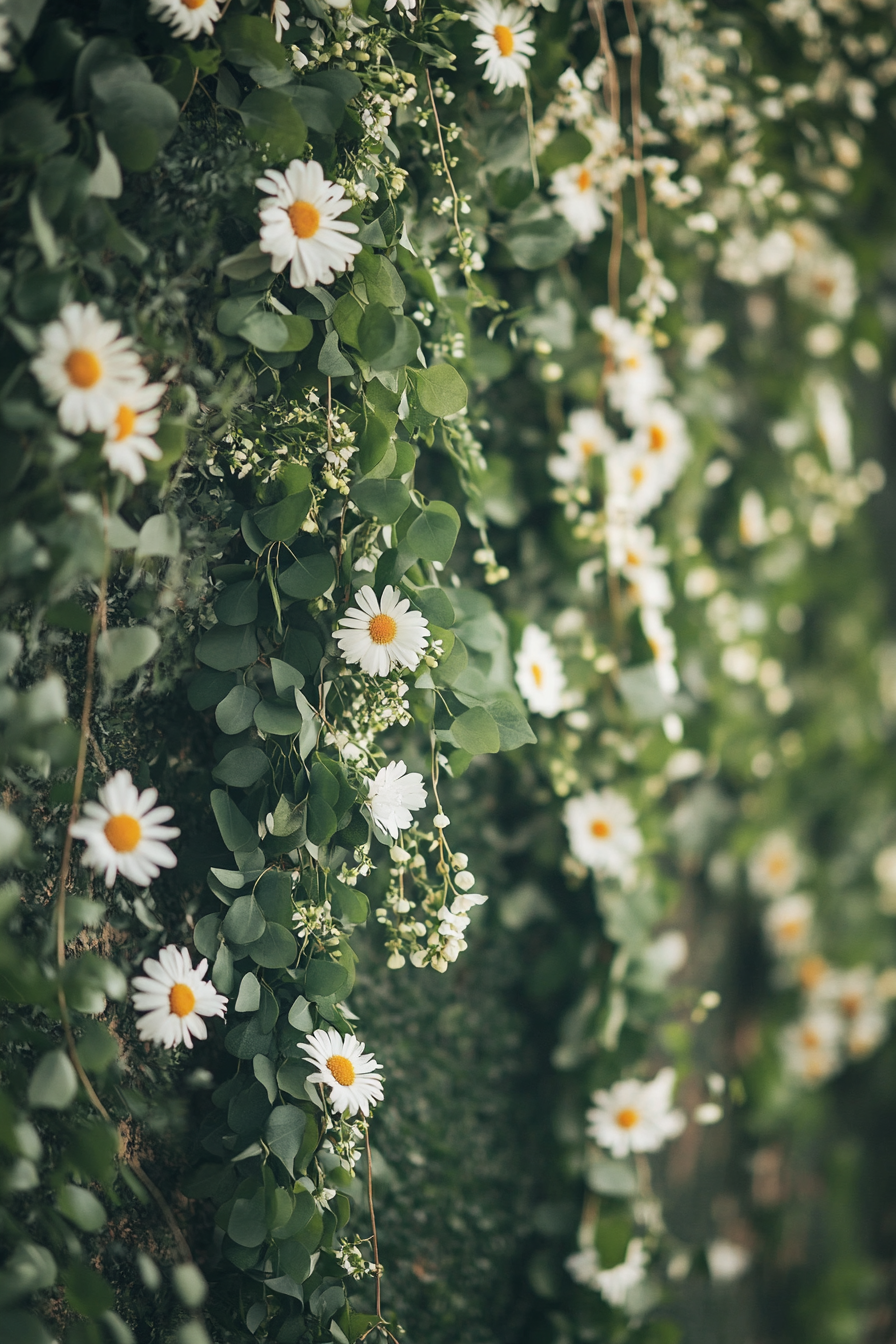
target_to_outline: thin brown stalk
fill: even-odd
[[[642,43],[632,0],[623,0],[631,43],[631,104],[633,157],[636,165],[635,188],[638,235],[643,240],[648,239],[648,212],[646,186],[643,175],[643,148],[641,86]]]
[[[367,1178],[369,1210],[372,1232],[372,1239],[376,1278],[376,1316],[381,1319],[381,1269],[378,1252],[377,1230],[374,1211],[371,1150],[369,1139],[369,1126],[365,1130],[365,1139],[367,1162]]]
[[[593,24],[600,33],[600,50],[607,67],[606,82],[609,113],[613,120],[620,126],[620,90],[618,70],[607,27],[603,0],[588,0],[589,13]],[[608,301],[615,313],[620,311],[620,278],[623,238],[623,200],[620,188],[614,194],[612,234],[608,270]]]

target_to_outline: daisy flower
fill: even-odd
[[[187,40],[194,40],[204,33],[209,35],[213,33],[215,24],[221,15],[221,0],[149,0],[149,12],[171,26],[175,36]]]
[[[149,0],[149,12],[162,22],[170,24],[175,38],[185,38],[189,42],[207,32],[211,35],[215,30],[215,25],[220,18],[220,6],[223,0]]]
[[[273,0],[270,12],[270,17],[275,26],[275,37],[278,42],[282,42],[283,37],[290,25],[290,11],[286,0]]]
[[[635,823],[636,815],[629,802],[620,793],[605,787],[599,792],[589,791],[581,797],[568,799],[564,808],[564,820],[567,827],[571,851],[575,857],[601,877],[623,877],[631,871],[633,861],[643,850],[643,839]]]
[[[775,955],[781,957],[799,954],[805,951],[810,937],[813,917],[813,903],[807,895],[793,894],[771,902],[766,909],[763,919],[763,927],[769,946]]]
[[[139,793],[128,770],[120,770],[100,788],[98,801],[85,801],[81,816],[71,827],[72,837],[85,841],[87,847],[82,860],[88,866],[105,871],[105,884],[111,888],[118,872],[140,887],[147,887],[163,868],[174,868],[178,860],[164,841],[179,837],[180,829],[162,824],[174,815],[170,806],[155,806],[159,794],[154,787]]]
[[[293,159],[284,172],[270,168],[255,185],[274,199],[260,208],[260,248],[271,255],[271,269],[278,273],[290,266],[289,280],[292,287],[299,288],[315,284],[332,284],[337,274],[353,267],[353,257],[361,251],[361,244],[345,235],[358,232],[358,225],[338,219],[352,206],[343,189],[326,179],[320,164]]]
[[[641,446],[632,441],[606,459],[607,505],[608,516],[615,521],[636,522],[650,512],[660,501],[667,488],[666,473],[658,455],[641,451]]]
[[[363,671],[373,676],[386,676],[395,666],[415,669],[426,646],[429,630],[428,622],[420,613],[412,609],[409,601],[401,597],[397,589],[387,584],[379,600],[371,587],[363,586],[356,595],[357,605],[346,612],[334,636],[347,663],[359,663]]]
[[[586,477],[589,463],[596,457],[612,453],[618,446],[615,436],[600,413],[592,409],[582,409],[571,412],[567,430],[557,438],[564,456],[556,455],[549,457],[547,466],[549,473],[557,480],[567,484],[579,482]]]
[[[562,663],[548,634],[531,622],[524,628],[520,650],[515,655],[516,670],[515,681],[530,710],[546,717],[555,717],[563,707],[563,696],[567,685]]]
[[[375,825],[397,841],[400,831],[409,828],[413,822],[412,811],[426,806],[426,791],[423,785],[423,777],[419,772],[408,773],[406,763],[395,760],[379,770],[375,778],[367,781],[368,790],[367,805]]]
[[[776,831],[768,834],[753,851],[748,863],[748,882],[753,893],[759,897],[768,898],[781,897],[789,894],[794,889],[801,873],[802,866],[798,852],[790,835],[783,831]]]
[[[107,430],[102,454],[112,469],[125,475],[136,484],[142,483],[146,475],[145,460],[160,460],[162,453],[152,436],[158,429],[160,421],[159,400],[166,390],[165,384],[147,384],[129,389],[119,405],[113,421]]]
[[[604,201],[597,187],[592,170],[586,163],[568,165],[553,172],[549,189],[555,198],[555,209],[570,225],[581,242],[590,242],[596,234],[605,228]]]
[[[128,338],[122,335],[118,321],[104,320],[96,304],[69,303],[63,308],[58,319],[45,326],[41,334],[41,348],[30,365],[50,402],[58,404],[58,418],[64,430],[80,435],[87,430],[104,431],[113,423],[123,396],[126,392],[145,383],[145,375],[137,353]]]
[[[642,629],[653,656],[657,679],[665,696],[674,696],[679,688],[679,676],[675,665],[676,653],[676,643],[674,633],[664,622],[659,611],[646,607],[641,609],[640,617]]]
[[[678,478],[690,452],[690,443],[683,418],[679,412],[667,402],[659,401],[644,409],[643,418],[632,439],[632,451],[651,459],[658,466],[663,490],[669,489]]]
[[[143,1015],[138,1021],[138,1032],[141,1040],[150,1041],[170,1049],[181,1043],[192,1049],[192,1039],[206,1040],[207,1030],[203,1017],[225,1016],[227,998],[217,992],[204,978],[208,967],[207,959],[202,959],[194,970],[188,949],[170,945],[160,950],[158,960],[147,958],[142,965],[143,975],[134,978],[134,1008]]]
[[[526,82],[526,72],[535,49],[529,17],[521,6],[505,5],[492,0],[478,0],[469,19],[480,32],[473,45],[483,53],[476,60],[476,65],[484,65],[484,79],[495,86],[496,95],[509,87],[523,87]]]
[[[320,1083],[329,1088],[329,1100],[336,1111],[341,1115],[347,1110],[352,1117],[360,1110],[364,1116],[368,1116],[371,1108],[383,1097],[382,1076],[377,1071],[379,1067],[372,1054],[364,1054],[364,1044],[351,1035],[341,1036],[334,1028],[315,1030],[300,1046],[316,1069],[308,1078],[309,1083]]]
[[[686,1125],[686,1116],[679,1110],[672,1109],[672,1099],[676,1078],[674,1067],[662,1068],[651,1082],[643,1083],[634,1079],[617,1081],[609,1091],[603,1090],[595,1092],[592,1098],[594,1105],[586,1115],[589,1136],[600,1146],[609,1150],[613,1158],[620,1159],[632,1153],[659,1151],[667,1141],[680,1135]]]
[[[811,991],[811,1001],[815,1006],[838,1013],[842,1023],[847,1051],[854,1058],[861,1058],[875,1050],[887,1034],[887,1015],[876,988],[876,976],[869,965],[860,965],[845,971],[829,970],[817,980]]]
[[[604,382],[611,407],[622,415],[628,425],[637,426],[643,419],[645,408],[657,400],[669,389],[662,363],[656,353],[649,338],[635,328],[627,319],[618,316],[606,306],[592,310],[591,326],[600,337],[609,363]]]
[[[785,1069],[791,1076],[808,1085],[818,1085],[836,1072],[841,1063],[840,1050],[842,1035],[842,1024],[838,1015],[828,1009],[820,1008],[807,1013],[802,1019],[786,1027],[781,1034],[781,1048]]]
[[[604,1299],[613,1306],[623,1307],[631,1289],[644,1280],[650,1257],[644,1248],[643,1239],[633,1238],[628,1243],[625,1258],[621,1263],[608,1269],[600,1270],[597,1275],[597,1286]]]

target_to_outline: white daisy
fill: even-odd
[[[643,416],[631,441],[632,451],[652,460],[658,465],[664,491],[669,489],[678,478],[691,450],[684,420],[680,413],[667,402],[658,401],[643,409]]]
[[[633,1237],[628,1244],[624,1261],[613,1267],[597,1272],[597,1286],[604,1299],[612,1305],[618,1307],[623,1307],[630,1290],[644,1280],[650,1257],[644,1248],[643,1239]]]
[[[271,255],[271,269],[278,273],[290,266],[290,285],[296,289],[315,284],[331,284],[337,275],[353,267],[353,257],[361,251],[361,244],[345,235],[358,232],[358,225],[337,218],[352,206],[343,189],[326,179],[321,164],[293,159],[284,172],[269,168],[264,176],[256,181],[256,186],[274,199],[259,210],[261,222],[260,249]]]
[[[427,798],[423,777],[420,773],[408,773],[406,764],[401,761],[394,761],[379,770],[374,779],[367,779],[368,795],[366,802],[373,820],[378,827],[397,841],[400,830],[409,828],[413,822],[412,811],[425,807]]]
[[[365,585],[356,594],[356,606],[346,612],[334,636],[347,663],[360,663],[362,670],[373,676],[386,676],[394,666],[415,669],[426,646],[429,630],[427,620],[392,586],[387,584],[379,600],[371,587]]]
[[[208,966],[207,959],[202,959],[194,970],[188,950],[170,945],[160,950],[158,960],[147,958],[141,967],[145,974],[134,978],[134,1008],[143,1015],[138,1021],[138,1033],[141,1040],[154,1042],[170,1049],[181,1043],[192,1049],[193,1038],[203,1040],[208,1036],[204,1017],[225,1016],[228,999],[204,979]]]
[[[763,926],[767,941],[773,953],[780,957],[796,955],[805,951],[810,937],[814,912],[812,900],[804,894],[795,893],[772,901],[767,907],[763,917]]]
[[[563,815],[568,832],[570,848],[575,857],[601,877],[622,877],[631,872],[633,861],[643,850],[643,838],[635,823],[636,815],[630,803],[620,794],[608,787],[599,792],[589,791],[581,797],[567,800]]]
[[[359,1111],[367,1117],[372,1107],[383,1097],[382,1078],[373,1054],[364,1054],[364,1044],[351,1035],[341,1036],[334,1028],[315,1030],[299,1047],[317,1069],[307,1080],[312,1083],[320,1083],[329,1088],[329,1099],[336,1112],[342,1114],[347,1110],[351,1116]]]
[[[546,717],[554,717],[563,708],[563,694],[567,685],[562,664],[550,636],[536,625],[531,623],[524,628],[520,650],[515,654],[516,672],[515,677],[517,685],[530,710]]]
[[[280,43],[290,24],[290,10],[286,0],[273,0],[270,12],[271,21],[274,23],[276,40]]]
[[[596,234],[604,229],[606,224],[604,212],[607,203],[598,189],[592,168],[586,163],[566,165],[554,172],[551,179],[550,190],[556,199],[554,208],[570,225],[581,242],[590,242]]]
[[[522,7],[515,5],[505,5],[493,0],[477,0],[469,20],[480,32],[473,45],[483,53],[476,60],[476,65],[484,65],[484,78],[495,87],[496,95],[509,87],[523,87],[526,82],[526,73],[535,50],[534,40],[528,15]]]
[[[795,887],[802,871],[802,865],[798,851],[790,835],[782,830],[767,834],[752,853],[748,863],[748,883],[754,895],[765,898],[781,897],[789,894]]]
[[[669,1139],[677,1137],[685,1129],[686,1118],[682,1111],[672,1109],[672,1099],[676,1078],[674,1067],[662,1068],[651,1082],[645,1083],[633,1079],[617,1081],[611,1089],[594,1092],[592,1099],[595,1105],[586,1114],[589,1136],[600,1146],[608,1149],[614,1158],[621,1159],[632,1153],[659,1151]]]
[[[41,348],[30,365],[51,403],[58,403],[58,417],[64,430],[81,435],[87,430],[104,431],[112,424],[125,393],[147,381],[140,360],[129,339],[122,336],[118,321],[104,320],[96,304],[70,303],[63,308],[58,319],[49,323],[41,333]]]
[[[668,563],[670,557],[668,548],[656,545],[655,534],[652,527],[610,521],[607,526],[606,534],[609,568],[614,571],[623,573],[631,582],[635,582],[640,571],[649,568],[659,568]]]
[[[572,484],[586,479],[589,463],[596,457],[612,453],[618,446],[616,438],[600,413],[592,409],[578,409],[570,414],[567,430],[557,438],[564,455],[554,455],[549,458],[547,465],[549,473],[557,480],[567,484]]]
[[[180,835],[180,829],[164,825],[174,814],[170,806],[155,807],[158,795],[154,787],[139,793],[128,770],[120,770],[100,788],[98,801],[85,801],[81,816],[71,827],[72,837],[85,841],[87,847],[82,860],[87,866],[105,871],[105,884],[111,888],[118,872],[138,886],[146,888],[162,868],[174,868],[178,860],[165,842]]]
[[[675,665],[676,653],[676,643],[674,633],[664,622],[659,611],[645,606],[640,613],[642,630],[653,655],[657,678],[661,689],[666,696],[675,695],[679,688],[679,676]]]
[[[641,423],[646,408],[669,390],[663,367],[648,337],[633,326],[627,319],[619,317],[609,307],[599,307],[591,313],[591,326],[603,339],[603,347],[609,366],[605,372],[604,383],[611,406],[620,413],[629,425],[636,426]]]
[[[209,35],[213,33],[215,24],[221,15],[221,0],[149,0],[149,12],[171,26],[175,36],[187,40],[194,40],[204,33]]]
[[[614,521],[636,522],[650,512],[660,501],[667,488],[666,472],[658,455],[641,451],[640,445],[630,442],[606,459],[605,466],[607,489],[607,514]]]
[[[838,1013],[842,1023],[847,1051],[854,1058],[861,1058],[872,1052],[886,1036],[888,1024],[886,1011],[878,994],[875,974],[870,965],[859,965],[845,971],[827,970],[812,987],[810,999],[814,1007]]]
[[[163,384],[147,384],[129,389],[120,403],[113,421],[107,430],[102,454],[112,469],[125,475],[136,484],[142,483],[146,475],[145,460],[160,460],[162,453],[152,436],[158,429],[161,416],[158,404],[167,387]]]
[[[807,1085],[819,1085],[838,1070],[841,1062],[840,1049],[842,1034],[842,1024],[838,1015],[828,1009],[820,1008],[807,1013],[800,1021],[791,1024],[782,1031],[780,1039],[784,1066],[789,1074]]]

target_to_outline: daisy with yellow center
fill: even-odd
[[[626,878],[632,873],[635,860],[643,849],[643,838],[636,824],[636,815],[628,800],[613,789],[605,788],[599,792],[589,791],[580,797],[569,799],[564,808],[564,820],[567,828],[570,847],[574,857],[600,877]]]
[[[661,1070],[651,1082],[643,1083],[633,1079],[618,1081],[612,1088],[594,1093],[592,1099],[594,1104],[586,1116],[589,1137],[598,1145],[610,1151],[612,1157],[619,1159],[633,1153],[658,1151],[669,1139],[679,1136],[686,1124],[684,1113],[672,1108],[672,1098],[676,1080],[675,1069],[668,1067]]]
[[[568,165],[555,171],[551,177],[550,190],[555,199],[554,208],[567,222],[575,232],[580,242],[588,243],[607,226],[605,212],[609,207],[610,203],[598,187],[594,169],[586,163]]]
[[[141,1040],[150,1041],[169,1049],[181,1044],[191,1048],[193,1039],[205,1040],[208,1028],[202,1018],[225,1015],[228,1000],[204,979],[209,964],[203,958],[194,970],[188,950],[170,944],[160,950],[158,959],[147,958],[142,965],[143,974],[134,978],[134,1008],[143,1015],[138,1019],[138,1033]]]
[[[145,460],[160,460],[162,453],[152,436],[158,431],[161,415],[158,404],[166,389],[165,384],[147,384],[128,391],[120,403],[114,420],[107,430],[102,452],[111,469],[125,475],[137,485],[146,478]]]
[[[209,35],[213,33],[215,24],[221,16],[222,8],[222,0],[149,0],[149,12],[171,26],[175,37],[193,41],[204,33]]]
[[[839,1017],[829,1009],[821,1008],[812,1011],[803,1018],[787,1027],[781,1033],[781,1049],[786,1072],[797,1080],[808,1085],[819,1085],[840,1068],[843,1030]]]
[[[659,401],[646,409],[643,421],[632,438],[632,448],[642,455],[650,457],[657,468],[663,494],[676,482],[690,454],[691,448],[683,417],[669,402]]]
[[[774,955],[781,957],[798,955],[805,951],[811,934],[813,917],[813,905],[811,899],[803,894],[796,893],[771,902],[765,911],[763,925],[767,941]]]
[[[278,273],[289,267],[289,282],[295,289],[317,284],[331,285],[337,276],[353,266],[354,257],[361,251],[361,244],[346,235],[358,232],[357,224],[338,219],[352,206],[343,189],[327,179],[319,162],[294,159],[283,172],[270,168],[255,185],[271,199],[263,204],[259,212],[262,225],[259,244],[262,251],[271,255],[271,270]]]
[[[63,308],[58,319],[46,325],[41,334],[41,348],[30,365],[49,401],[58,405],[59,424],[70,433],[81,434],[88,430],[105,431],[113,424],[122,399],[146,383],[146,376],[137,353],[128,338],[122,336],[119,322],[104,320],[96,304],[70,303]]]
[[[176,857],[165,842],[180,835],[179,828],[164,825],[173,815],[173,809],[167,806],[157,807],[158,790],[151,788],[139,793],[128,770],[120,770],[101,787],[97,801],[85,801],[81,816],[71,827],[72,837],[85,841],[86,847],[82,860],[87,866],[104,871],[106,885],[111,887],[118,873],[141,887],[147,887],[162,869],[176,866]]]
[[[748,879],[750,887],[755,895],[765,898],[779,898],[787,895],[794,889],[802,871],[802,862],[793,840],[786,832],[776,831],[768,834],[753,851],[748,864]]]
[[[309,1075],[308,1082],[321,1084],[329,1089],[329,1101],[335,1112],[342,1116],[346,1111],[353,1116],[359,1112],[369,1117],[370,1109],[383,1098],[382,1076],[373,1055],[364,1052],[364,1044],[351,1035],[343,1036],[333,1028],[315,1030],[298,1048],[304,1052],[315,1071]]]
[[[483,54],[477,57],[476,64],[484,66],[484,79],[495,87],[496,94],[500,94],[506,88],[525,86],[531,56],[535,53],[534,39],[529,18],[522,6],[500,4],[494,0],[477,0],[468,19],[480,32],[473,45]]]
[[[348,609],[333,635],[347,663],[359,663],[363,671],[375,676],[386,676],[395,667],[416,668],[426,647],[429,631],[428,623],[420,613],[412,609],[409,600],[403,598],[397,589],[387,584],[379,600],[371,587],[363,586],[356,595],[356,606]]]
[[[575,484],[587,480],[590,462],[598,457],[613,453],[618,445],[614,434],[598,411],[588,408],[580,408],[570,413],[567,429],[557,437],[563,455],[552,455],[548,460],[548,471],[553,478],[566,484]]]
[[[561,661],[554,645],[548,634],[535,624],[529,624],[524,629],[520,648],[515,657],[516,668],[515,679],[520,692],[532,712],[548,717],[555,717],[562,710],[567,683]]]

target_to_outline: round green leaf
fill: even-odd
[[[426,560],[445,563],[450,559],[460,528],[460,519],[458,513],[450,504],[438,501],[427,504],[422,513],[411,523],[405,538],[405,545],[414,551],[417,556]]]
[[[298,952],[296,941],[292,933],[281,925],[274,923],[268,923],[263,935],[248,948],[249,955],[257,965],[267,968],[283,968],[292,965],[296,960]]]
[[[238,684],[232,688],[216,708],[215,719],[222,732],[233,735],[242,732],[252,724],[254,712],[261,698],[256,688]]]
[[[377,519],[383,523],[395,523],[405,512],[410,502],[410,496],[406,487],[401,481],[389,479],[366,479],[358,482],[351,488],[351,498],[365,515]]]
[[[98,1198],[88,1190],[76,1185],[67,1184],[60,1190],[57,1200],[58,1206],[63,1215],[78,1228],[86,1232],[95,1232],[106,1224],[106,1212]]]
[[[223,921],[222,930],[225,937],[238,944],[246,944],[253,943],[262,936],[266,927],[264,915],[253,894],[237,898],[229,909]]]
[[[457,745],[473,756],[486,753],[497,753],[501,745],[498,725],[488,711],[481,707],[475,707],[468,710],[457,718],[452,725],[452,734]]]
[[[311,492],[306,490],[288,496],[274,505],[259,510],[253,515],[255,523],[265,537],[273,541],[289,541],[298,531],[308,512],[311,501]]]
[[[285,595],[294,599],[311,600],[323,595],[336,579],[335,565],[332,558],[327,551],[302,558],[278,574],[278,586]]]
[[[461,411],[467,405],[467,387],[462,377],[453,366],[446,364],[439,364],[416,372],[416,384],[417,398],[421,408],[429,414],[439,418]]]
[[[204,633],[197,646],[196,655],[199,661],[220,671],[226,671],[242,668],[254,662],[258,655],[258,646],[254,630],[251,625],[233,626],[217,624]]]
[[[270,763],[264,751],[257,747],[245,746],[236,749],[226,754],[212,772],[213,777],[226,785],[247,788],[256,783],[269,771]]]
[[[231,584],[222,591],[215,604],[215,614],[219,622],[233,626],[240,626],[255,620],[258,610],[258,584],[253,580]]]

